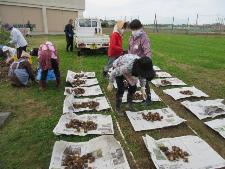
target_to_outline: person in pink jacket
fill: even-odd
[[[129,40],[129,46],[128,53],[131,54],[137,55],[140,57],[149,57],[151,60],[152,55],[151,48],[151,44],[147,34],[146,33],[143,29],[143,26],[141,22],[137,19],[136,19],[132,21],[131,21],[130,25],[129,25],[132,32],[132,34]],[[151,96],[150,89],[148,81],[146,81],[146,85],[145,88],[147,96],[146,101],[146,103],[150,103],[151,101]]]

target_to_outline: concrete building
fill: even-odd
[[[33,33],[36,34],[58,34],[63,32],[65,24],[67,24],[70,18],[74,19],[78,17],[83,17],[83,13],[85,9],[85,0],[0,0],[0,21],[3,23],[9,23],[15,25],[15,27],[25,27],[28,21],[34,26]]]

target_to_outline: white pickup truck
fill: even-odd
[[[75,34],[74,36],[75,46],[77,49],[77,53],[79,57],[82,53],[84,51],[88,49],[91,50],[98,50],[98,49],[106,53],[109,46],[109,36],[102,33],[101,21],[97,19],[89,19],[79,18],[75,20]]]

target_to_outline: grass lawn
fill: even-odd
[[[68,69],[75,71],[95,71],[102,89],[105,91],[107,84],[107,80],[102,77],[101,73],[103,67],[107,61],[107,57],[103,55],[87,56],[77,57],[75,53],[69,53],[65,52],[65,41],[64,36],[35,36],[28,39],[30,47],[38,47],[40,43],[48,39],[56,44],[61,58],[61,64],[60,66],[62,78],[62,84],[60,89],[57,91],[53,83],[48,84],[48,89],[44,92],[39,91],[38,85],[28,88],[19,89],[13,87],[7,82],[0,82],[0,110],[12,112],[12,114],[4,127],[0,128],[0,169],[46,169],[49,165],[53,146],[55,141],[62,139],[66,141],[86,141],[97,136],[87,136],[83,137],[71,136],[54,136],[52,131],[62,114],[62,110],[64,97],[63,95],[65,84],[65,78]],[[149,34],[152,42],[153,58],[153,62],[161,68],[174,76],[179,78],[191,86],[193,85],[210,95],[213,98],[225,98],[225,36],[220,36],[161,34]],[[148,134],[157,139],[165,137],[170,137],[181,136],[194,133],[191,128],[197,132],[199,136],[212,146],[224,159],[225,157],[225,142],[223,138],[204,125],[203,121],[198,120],[194,115],[186,110],[179,102],[174,100],[162,93],[162,88],[158,89],[153,87],[158,95],[163,99],[164,103],[155,103],[147,107],[148,109],[164,107],[168,104],[181,117],[186,119],[188,123],[173,127],[153,131],[139,132],[135,133],[127,117],[121,118],[116,117],[127,142],[127,146],[123,141],[115,124],[115,137],[120,140],[126,152],[131,168],[133,169],[137,168],[128,152],[128,148],[132,151],[140,169],[150,169],[155,167],[149,158],[149,155],[143,143],[142,136]],[[115,93],[106,93],[114,109],[114,99]],[[127,48],[127,43],[129,35],[124,36],[124,47]],[[138,110],[146,109],[145,104],[134,107]],[[112,111],[103,113],[116,115]]]

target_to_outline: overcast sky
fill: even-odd
[[[143,23],[153,23],[154,19],[154,14],[157,13],[158,23],[171,23],[173,15],[175,18],[175,23],[186,23],[189,16],[190,18],[190,23],[196,23],[196,17],[198,12],[199,16],[199,23],[211,22],[216,22],[218,17],[225,19],[225,0],[86,0],[86,10],[84,14],[85,17],[98,17],[110,19],[115,19],[117,20],[126,17],[127,21],[139,17]]]

